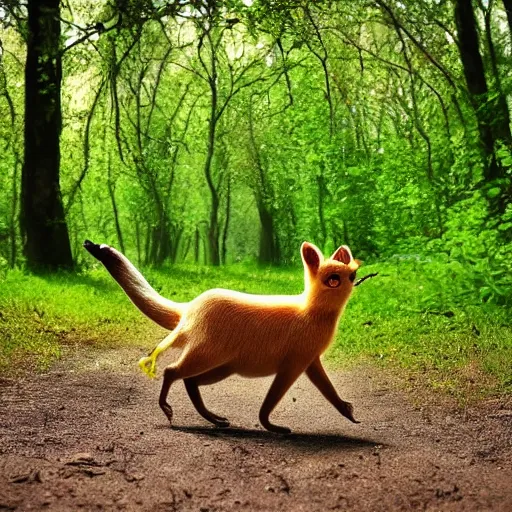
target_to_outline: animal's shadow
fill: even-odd
[[[266,444],[294,446],[304,451],[309,451],[328,450],[334,448],[348,450],[367,447],[384,446],[382,441],[356,437],[347,436],[334,433],[311,433],[293,432],[290,434],[276,434],[263,430],[241,428],[237,427],[219,428],[204,426],[186,426],[174,425],[171,427],[165,427],[176,431],[200,435],[212,438],[225,439],[237,439],[251,441],[255,441]]]

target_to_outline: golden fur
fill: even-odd
[[[268,419],[270,412],[301,373],[305,372],[322,393],[341,413],[354,422],[351,404],[340,399],[322,368],[319,357],[326,349],[334,337],[339,319],[352,291],[356,271],[360,262],[353,259],[349,247],[341,246],[327,261],[315,246],[306,242],[301,247],[305,278],[305,291],[298,296],[268,296],[247,294],[229,290],[215,289],[205,292],[188,303],[176,303],[163,298],[151,287],[130,261],[115,249],[86,242],[85,247],[101,261],[139,309],[158,324],[173,330],[150,354],[139,362],[142,369],[151,376],[155,375],[156,360],[161,353],[171,346],[183,348],[179,359],[165,369],[160,404],[168,418],[172,421],[172,410],[166,399],[172,381],[183,379],[190,397],[201,415],[218,426],[228,426],[227,420],[208,411],[201,399],[198,386],[217,382],[235,373],[247,377],[276,376],[260,412],[260,421],[268,430],[288,433],[288,429],[271,424]]]

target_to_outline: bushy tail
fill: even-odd
[[[83,245],[85,249],[101,262],[139,310],[159,325],[167,329],[172,330],[178,325],[185,308],[185,304],[176,303],[164,298],[155,291],[130,261],[121,253],[115,249],[104,244],[98,245],[86,239]]]

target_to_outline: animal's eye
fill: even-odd
[[[341,280],[339,275],[337,274],[331,274],[327,279],[325,282],[326,285],[331,288],[335,288],[339,286],[341,284]]]
[[[356,272],[352,272],[349,276],[349,279],[352,283],[355,279],[356,277]]]

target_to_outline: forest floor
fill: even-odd
[[[438,396],[400,391],[394,379],[371,367],[357,367],[341,371],[328,371],[342,397],[354,403],[355,415],[362,423],[355,426],[340,416],[303,377],[285,396],[273,415],[274,422],[293,428],[293,434],[286,436],[271,434],[257,425],[258,410],[269,384],[268,378],[251,380],[232,378],[203,390],[205,401],[212,411],[229,416],[233,426],[220,430],[207,424],[194,410],[180,382],[171,389],[170,399],[175,411],[175,425],[171,429],[157,403],[160,382],[147,380],[134,365],[141,352],[133,348],[94,350],[90,348],[75,352],[54,365],[46,374],[0,380],[0,511],[12,510],[89,511],[107,510],[176,511],[316,511],[339,510],[378,511],[403,510],[512,511],[512,399],[488,399],[462,409]]]

